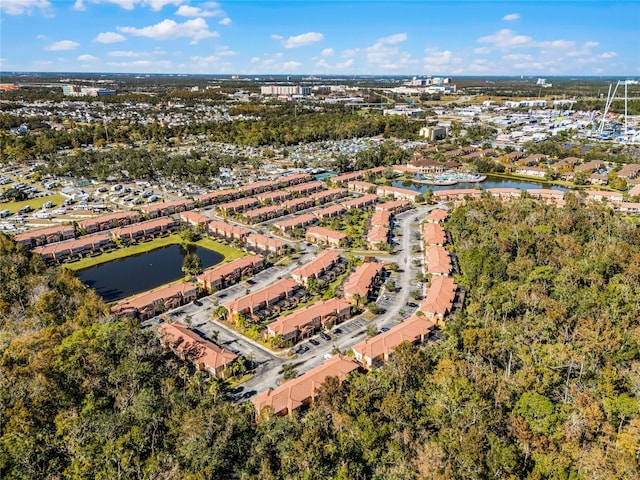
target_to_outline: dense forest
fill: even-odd
[[[205,479],[209,478],[242,479],[483,479],[494,478],[567,479],[634,479],[639,477],[640,431],[640,232],[636,224],[602,207],[583,208],[573,196],[562,209],[523,199],[505,205],[487,197],[456,209],[448,222],[467,297],[464,310],[447,321],[443,343],[420,349],[404,343],[384,368],[368,373],[354,373],[344,384],[329,380],[321,387],[317,401],[307,412],[287,417],[263,416],[255,420],[251,404],[235,405],[225,400],[224,385],[206,379],[161,349],[153,334],[133,323],[112,320],[100,298],[67,271],[48,269],[4,236],[0,236],[0,396],[1,402],[0,477],[10,479]]]

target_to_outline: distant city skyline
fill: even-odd
[[[514,2],[338,1],[326,2],[290,1],[246,1],[212,2],[187,0],[1,0],[0,5],[0,71],[206,74],[409,75],[457,76],[504,75],[603,75],[640,76],[640,1],[603,2],[526,1]]]

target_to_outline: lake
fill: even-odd
[[[499,177],[493,177],[487,174],[487,180],[476,183],[466,183],[462,182],[449,186],[436,186],[413,182],[394,181],[391,185],[395,187],[404,188],[422,192],[423,193],[427,190],[436,191],[454,189],[464,189],[479,188],[483,189],[492,188],[513,188],[522,189],[545,188],[563,191],[567,191],[566,188],[543,182],[536,182],[529,180],[506,179]]]
[[[173,244],[148,252],[108,262],[77,272],[77,276],[88,286],[96,290],[106,302],[110,302],[122,299],[179,279],[184,276],[182,268],[185,252],[181,245]],[[203,269],[217,264],[224,260],[224,256],[217,252],[196,246],[194,252],[200,257]]]

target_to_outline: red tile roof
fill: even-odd
[[[333,250],[323,250],[317,257],[306,264],[295,270],[291,274],[293,278],[303,280],[312,276],[316,275],[316,276],[328,269],[336,263],[340,257],[339,253]]]
[[[337,314],[343,310],[351,308],[351,304],[342,299],[334,298],[329,300],[321,301],[317,303],[295,311],[289,315],[280,316],[277,320],[269,324],[268,328],[273,334],[286,336],[293,332],[310,323],[315,319],[320,318],[324,318],[332,314]]]
[[[277,281],[274,283],[264,288],[248,294],[237,299],[225,303],[224,306],[231,312],[242,312],[255,307],[264,302],[268,303],[275,298],[292,291],[296,289],[297,285],[293,279],[289,278],[285,278]]]
[[[423,336],[429,333],[434,326],[433,322],[423,316],[412,316],[400,324],[395,326],[386,332],[381,333],[365,341],[358,343],[352,347],[353,351],[371,360],[382,357],[387,357],[393,353],[397,346],[406,341],[411,342],[417,341]]]
[[[424,223],[423,226],[423,238],[424,242],[428,245],[444,245],[446,242],[446,237],[444,229],[438,224],[434,223]]]
[[[208,340],[203,338],[185,326],[179,323],[165,323],[160,326],[159,331],[162,341],[167,343],[177,352],[197,364],[203,364],[213,370],[216,370],[229,364],[237,358],[236,354],[220,347]]]
[[[358,365],[353,359],[340,355],[335,355],[317,367],[297,378],[286,382],[276,389],[260,393],[251,400],[259,413],[266,406],[273,408],[275,415],[285,411],[291,412],[314,399],[316,389],[329,377],[338,377],[342,382],[349,373],[357,369]]]
[[[447,251],[444,247],[437,245],[431,245],[426,248],[427,271],[428,273],[445,274],[449,274],[451,270],[451,263],[449,255]]]
[[[239,258],[219,266],[204,270],[204,272],[197,276],[198,281],[210,284],[221,278],[225,277],[239,269],[241,270],[254,265],[263,261],[263,257],[259,255],[250,255],[250,256]]]
[[[448,211],[447,211],[443,209],[434,209],[427,215],[426,220],[430,222],[438,223],[446,219],[448,215]]]
[[[435,276],[431,279],[431,283],[424,300],[421,303],[420,310],[429,316],[429,314],[443,316],[451,311],[457,287],[452,277],[445,276]]]
[[[366,297],[375,278],[381,273],[383,268],[381,264],[374,262],[369,262],[363,264],[355,269],[344,284],[344,291],[345,295],[353,295],[357,294],[362,297]]]

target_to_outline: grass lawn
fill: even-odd
[[[35,210],[41,209],[45,202],[51,201],[54,207],[61,205],[67,198],[63,196],[58,194],[53,194],[53,195],[42,197],[16,202],[0,203],[0,210],[8,209],[12,213],[16,213],[21,208],[27,205],[31,206]]]
[[[149,241],[118,249],[98,256],[85,258],[75,262],[64,263],[64,266],[74,271],[83,269],[113,260],[147,252],[162,247],[169,245],[182,243],[182,238],[177,234],[166,236]],[[217,252],[224,256],[224,263],[247,255],[242,251],[206,237],[194,243],[197,245]]]

